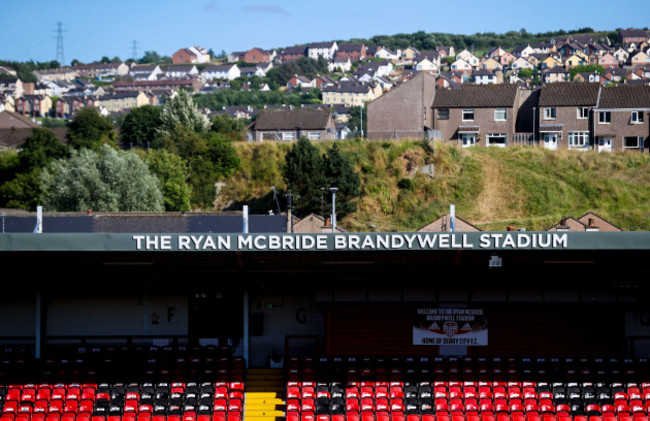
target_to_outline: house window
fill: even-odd
[[[319,132],[309,132],[308,135],[308,139],[311,140],[317,140],[321,139],[321,133]]]
[[[494,120],[497,121],[506,121],[507,117],[507,109],[505,108],[498,108],[494,110]]]
[[[639,149],[641,144],[641,139],[643,138],[636,136],[631,136],[627,137],[623,137],[623,148],[626,149]]]
[[[474,133],[470,133],[472,134],[463,134],[461,135],[462,147],[468,147],[475,146],[476,144],[476,139],[477,135]]]
[[[438,112],[438,119],[441,120],[448,120],[449,118],[449,109],[439,109]]]
[[[486,146],[505,147],[506,147],[507,134],[503,133],[488,133],[486,137]]]
[[[569,132],[569,149],[587,149],[589,142],[589,131],[581,132]]]
[[[473,121],[474,119],[474,109],[463,109],[462,112],[462,120],[465,121]]]
[[[290,141],[295,140],[295,132],[282,132],[282,140],[285,141]]]
[[[602,111],[600,112],[599,113],[599,124],[609,124],[611,121],[611,112],[607,111]]]
[[[551,107],[549,108],[545,108],[544,111],[544,119],[555,119],[556,117],[556,109],[555,107]]]
[[[587,107],[578,107],[577,110],[577,118],[580,119],[587,119],[588,117],[589,112],[589,108]]]
[[[631,122],[634,123],[643,123],[644,119],[643,111],[632,111],[631,114]]]

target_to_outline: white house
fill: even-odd
[[[456,59],[451,65],[451,70],[454,71],[471,71],[472,67],[469,63],[462,59]]]
[[[135,80],[144,80],[153,81],[158,79],[158,75],[163,73],[159,65],[153,65],[148,64],[144,65],[134,65],[129,71],[129,75]]]
[[[206,80],[218,79],[233,80],[241,76],[240,68],[235,64],[225,64],[223,65],[214,65],[205,67],[201,72],[201,76]]]
[[[336,57],[333,61],[328,64],[328,70],[331,72],[338,72],[336,71],[349,72],[352,67],[352,63],[350,57]]]
[[[337,42],[321,42],[317,43],[312,43],[307,46],[307,56],[316,60],[320,57],[324,57],[327,61],[331,61],[334,57],[338,48]]]
[[[525,68],[534,69],[536,65],[534,65],[524,58],[523,57],[519,57],[518,59],[513,62],[511,66],[513,70],[517,70]]]
[[[164,71],[166,77],[173,78],[178,78],[190,76],[194,76],[199,74],[198,68],[194,65],[176,65],[167,67]]]

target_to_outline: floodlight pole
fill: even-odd
[[[332,233],[335,233],[336,229],[336,218],[335,199],[336,191],[338,191],[338,187],[330,187],[329,189],[332,193]]]

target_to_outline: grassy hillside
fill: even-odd
[[[355,164],[362,178],[362,194],[355,213],[337,222],[349,231],[414,231],[447,212],[450,204],[455,204],[457,216],[485,230],[505,230],[506,226],[524,227],[529,230],[545,230],[565,216],[578,217],[591,210],[626,230],[650,230],[650,155],[634,153],[597,154],[593,152],[551,151],[533,147],[487,148],[462,149],[450,144],[436,144],[433,151],[420,141],[371,141],[347,140],[338,142],[342,150]],[[265,143],[261,144],[242,143],[237,145],[242,157],[242,170],[222,186],[217,204],[219,208],[240,209],[242,204],[248,204],[252,213],[265,213],[271,209],[277,209],[271,186],[277,188],[281,209],[286,209],[281,167],[290,144]],[[434,176],[424,174],[417,170],[428,164],[434,164]],[[324,153],[331,142],[316,143]],[[327,215],[329,200],[325,197],[325,211]]]

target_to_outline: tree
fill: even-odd
[[[36,168],[41,168],[48,164],[51,160],[65,157],[68,153],[68,147],[61,143],[54,132],[46,128],[33,128],[32,133],[21,146],[21,149],[18,155],[20,163],[19,171],[26,172]]]
[[[163,195],[164,205],[166,211],[190,211],[191,187],[186,183],[187,175],[187,167],[185,161],[179,156],[163,149],[149,149],[144,156],[145,161],[147,162],[152,173],[156,175],[161,184],[161,191]]]
[[[44,209],[51,211],[84,211],[91,209],[104,212],[141,211],[164,211],[163,200],[158,179],[152,174],[143,160],[135,153],[128,151],[118,151],[108,145],[104,145],[97,152],[89,149],[72,150],[70,158],[54,160],[46,168],[41,175],[42,201]]]
[[[161,56],[155,51],[145,51],[144,55],[138,62],[141,64],[156,64],[161,62]]]
[[[162,108],[157,106],[145,105],[133,109],[127,114],[120,128],[120,138],[123,146],[131,145],[137,147],[143,148],[152,147],[157,147],[158,134],[158,130],[162,123]]]
[[[76,149],[84,148],[88,148],[96,150],[100,149],[102,144],[107,143],[111,145],[115,143],[117,136],[114,126],[110,121],[101,115],[95,108],[86,107],[79,110],[69,125],[69,130],[67,134],[69,142],[69,146]]]
[[[230,140],[222,135],[216,134],[206,139],[207,148],[205,155],[214,167],[214,171],[218,178],[224,178],[232,176],[236,172],[240,165],[241,161],[236,149],[232,145]]]
[[[190,93],[184,90],[180,90],[177,95],[170,99],[164,106],[161,116],[162,123],[159,129],[159,133],[163,136],[167,136],[175,130],[179,126],[183,126],[195,133],[200,134],[204,134],[209,130],[210,122],[208,118],[200,112],[194,102]]]
[[[243,140],[245,135],[245,126],[243,121],[237,118],[233,118],[226,114],[216,114],[211,121],[211,130],[220,134],[224,135],[233,140]]]
[[[336,144],[327,150],[327,155],[323,156],[324,166],[324,173],[328,186],[338,188],[336,196],[336,208],[337,216],[343,217],[347,214],[356,211],[356,203],[355,199],[360,196],[360,178],[349,159],[342,155],[338,145]]]
[[[325,176],[323,159],[318,150],[309,140],[303,137],[299,139],[285,155],[285,163],[282,169],[283,177],[289,191],[297,197],[293,202],[296,214],[303,216],[312,212],[320,213],[321,209],[320,201],[321,193],[321,188],[327,188],[327,180]]]

